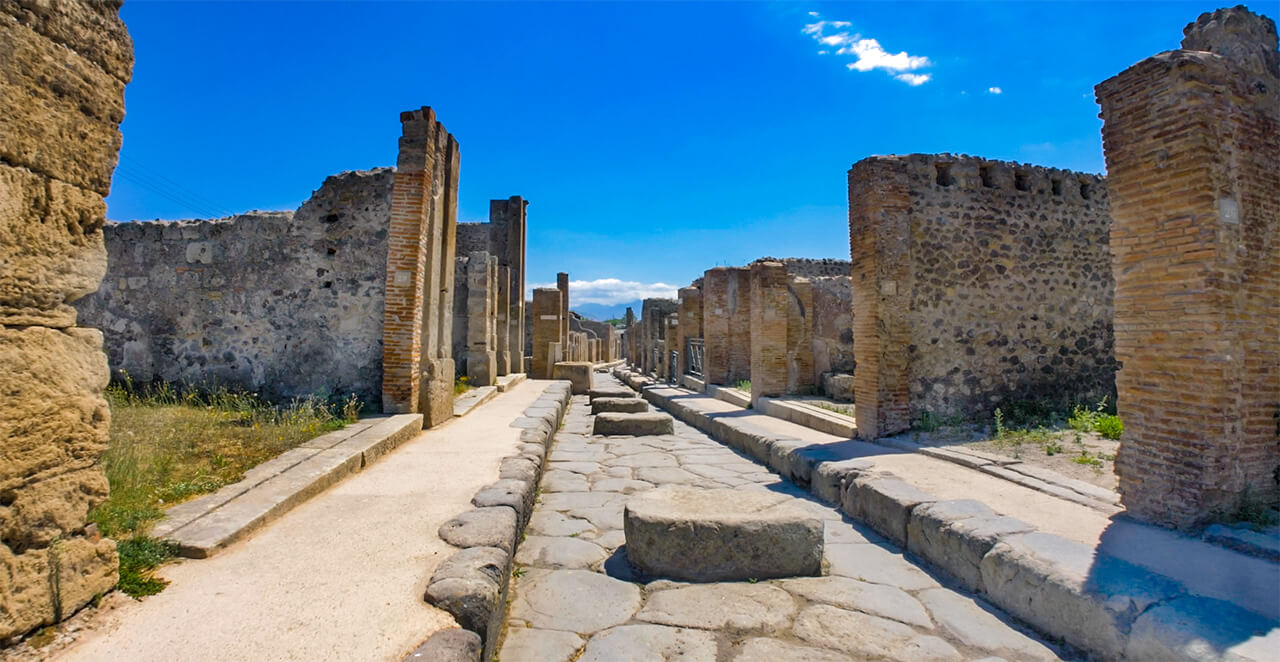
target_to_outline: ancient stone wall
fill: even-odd
[[[423,413],[425,428],[437,425],[452,418],[454,366],[452,341],[457,223],[458,143],[436,119],[433,109],[426,107],[401,114],[402,131],[393,186],[388,243],[383,348],[383,411],[390,413]]]
[[[860,433],[872,437],[904,430],[922,414],[986,416],[1003,402],[1022,399],[1048,401],[1060,406],[1094,402],[1114,394],[1115,363],[1111,323],[1113,283],[1110,270],[1108,197],[1104,179],[1095,175],[945,154],[866,158],[853,166],[849,173],[854,352],[857,360],[855,387]]]
[[[756,261],[781,262],[791,276],[808,278],[839,277],[846,277],[850,275],[851,261],[827,258],[816,259],[810,258],[787,258],[763,257]]]
[[[812,332],[814,372],[820,383],[826,378],[822,388],[827,396],[839,399],[850,399],[852,395],[847,389],[832,388],[831,375],[853,375],[856,365],[853,342],[851,280],[847,275],[809,278],[813,291],[813,322]]]
[[[641,331],[638,350],[641,354],[641,369],[646,372],[654,372],[660,375],[666,375],[666,350],[665,345],[666,317],[678,311],[679,302],[675,300],[660,298],[650,298],[642,300],[642,311],[640,321]]]
[[[1116,462],[1123,504],[1133,516],[1180,528],[1193,528],[1247,506],[1280,502],[1280,451],[1277,447],[1277,414],[1280,404],[1280,69],[1275,22],[1239,7],[1204,14],[1186,28],[1183,49],[1154,55],[1097,86],[1112,199],[1111,245],[1114,252],[1116,355],[1124,365],[1117,378],[1119,412],[1126,427]]]
[[[703,279],[703,308],[704,368],[706,383],[728,386],[751,378],[750,303],[750,269],[740,267],[717,267],[705,272]]]
[[[103,329],[111,369],[140,383],[154,380],[245,389],[277,401],[312,394],[335,396],[357,395],[371,411],[381,406],[383,314],[388,231],[393,175],[389,168],[330,176],[296,212],[254,212],[217,220],[110,223],[104,228],[109,258],[107,276],[98,292],[76,303],[83,320]]]
[[[531,377],[535,379],[552,379],[552,368],[556,360],[555,353],[559,346],[563,324],[560,316],[562,308],[560,300],[561,291],[557,288],[538,288],[533,291],[531,322],[532,326],[531,340],[532,372]],[[558,346],[553,350],[552,345]]]
[[[754,407],[760,397],[774,397],[786,394],[788,390],[790,336],[788,321],[788,309],[794,298],[789,289],[788,275],[782,263],[773,261],[762,260],[751,264],[749,289],[750,309],[751,400]]]
[[[0,641],[62,619],[113,587],[117,578],[116,546],[85,522],[89,511],[107,497],[108,485],[99,459],[106,449],[110,413],[101,393],[109,376],[99,331],[78,326],[71,302],[97,289],[107,266],[102,233],[107,195],[121,140],[118,128],[124,114],[124,86],[130,79],[133,61],[131,40],[118,16],[119,2],[39,2],[12,0],[0,3],[0,266],[0,394],[0,437],[5,445],[0,465]]]
[[[698,287],[692,286],[678,290],[679,300],[679,321],[677,329],[678,336],[676,344],[679,361],[677,368],[677,374],[684,374],[688,372],[688,340],[696,338],[700,340],[703,336],[703,329],[702,290]]]

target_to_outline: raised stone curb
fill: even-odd
[[[344,428],[315,438],[249,470],[241,481],[224,487],[214,493],[170,508],[164,519],[152,528],[151,535],[176,543],[179,555],[191,558],[207,558],[226,546],[279,517],[352,473],[357,472],[422,431],[422,414],[403,414],[364,419]]]
[[[642,397],[688,424],[764,464],[881,533],[1046,636],[1063,641],[1101,660],[1144,659],[1178,661],[1229,660],[1273,660],[1280,633],[1268,616],[1220,599],[1191,594],[1186,584],[1094,548],[1037,529],[1029,523],[998,515],[984,504],[972,500],[942,501],[887,473],[877,472],[872,459],[844,459],[729,417],[708,414],[663,388],[651,388],[653,381],[619,369],[614,376],[641,392]],[[1049,483],[1010,468],[1016,464],[974,454],[963,462],[984,471],[1001,470],[1044,486]],[[1094,507],[1107,506],[1098,492],[1053,486],[1076,495],[1073,501]],[[922,452],[922,446],[909,441],[888,439],[886,445],[910,452]],[[1261,561],[1244,557],[1241,562]]]
[[[645,413],[602,413],[596,416],[593,425],[593,434],[600,435],[629,435],[636,436],[672,434],[674,430],[673,420],[670,415],[659,412],[647,412]]]
[[[498,395],[501,390],[496,386],[480,386],[470,390],[455,399],[453,410],[454,417],[459,417],[464,416],[483,404],[491,400]]]
[[[404,660],[416,662],[469,662],[480,659],[483,649],[483,643],[478,635],[468,630],[453,628],[436,632],[421,645],[407,656]]]
[[[473,654],[464,650],[471,657],[441,658],[445,660],[488,660],[492,658],[504,615],[511,566],[533,505],[548,449],[568,407],[572,395],[570,382],[556,380],[510,426],[522,429],[517,454],[502,459],[497,481],[480,489],[471,502],[478,507],[460,515],[441,526],[440,536],[451,544],[463,548],[441,563],[429,581],[425,601],[449,612],[464,630],[474,633],[484,645]],[[433,643],[431,638],[423,646]]]

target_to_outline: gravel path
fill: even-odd
[[[499,660],[506,662],[736,661],[801,661],[899,660],[912,662],[982,660],[1058,660],[1059,651],[1013,625],[1005,615],[969,594],[946,586],[883,538],[810,497],[805,491],[677,420],[672,436],[591,436],[592,419],[586,396],[576,396],[550,455],[539,500],[516,558],[517,567]],[[690,584],[639,577],[626,560],[622,510],[628,496],[667,484],[773,491],[785,494],[824,521],[826,576],[739,583]],[[617,384],[612,378],[596,374],[597,386]]]

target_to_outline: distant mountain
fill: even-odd
[[[627,307],[631,307],[638,318],[641,313],[641,299],[636,301],[617,304],[600,304],[590,303],[571,305],[573,311],[588,319],[599,321],[606,321],[610,319],[623,319]]]

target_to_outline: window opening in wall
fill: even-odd
[[[954,181],[950,172],[951,164],[946,164],[941,163],[935,164],[936,172],[936,182],[938,185],[946,187],[952,185]]]
[[[1062,183],[1060,179],[1052,179],[1051,182],[1052,194],[1056,196],[1062,196]]]
[[[1030,189],[1026,172],[1020,171],[1015,173],[1015,188],[1020,191],[1029,191]]]
[[[1080,194],[1083,199],[1090,199],[1091,192],[1089,184],[1085,181],[1081,180],[1079,185],[1080,187]]]
[[[992,179],[991,166],[979,166],[979,174],[984,188],[994,188],[995,185]]]

